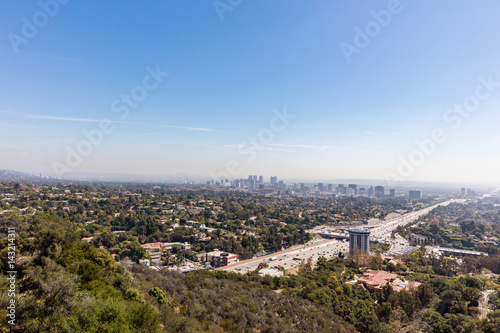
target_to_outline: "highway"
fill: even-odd
[[[224,270],[230,272],[238,272],[243,274],[249,271],[255,270],[261,262],[266,262],[271,267],[280,266],[289,269],[301,264],[302,260],[307,261],[309,257],[314,263],[321,256],[328,258],[338,255],[339,251],[343,253],[347,253],[349,244],[347,240],[326,240],[310,245],[297,247],[283,251],[273,253],[265,256],[242,261],[225,266],[217,268],[217,270]],[[411,223],[440,205],[445,206],[457,200],[453,199],[421,210],[405,214],[396,219],[375,225],[369,225],[363,226],[371,229],[370,241],[375,240],[382,242],[392,243],[391,254],[398,254],[405,251],[408,242],[404,239],[397,241],[393,241],[390,239],[392,231],[399,226],[403,226]]]
[[[255,270],[261,262],[266,262],[270,267],[279,266],[289,269],[301,264],[302,260],[307,261],[310,257],[312,261],[316,261],[320,256],[324,256],[326,258],[338,255],[339,251],[345,253],[348,249],[348,242],[344,242],[335,240],[329,240],[307,246],[297,247],[293,249],[273,253],[265,256],[242,261],[218,268],[216,270],[235,271],[243,274],[247,272]]]

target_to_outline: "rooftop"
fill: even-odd
[[[366,228],[363,228],[360,227],[356,228],[352,228],[348,230],[349,232],[349,233],[366,234],[370,234],[370,230]]]

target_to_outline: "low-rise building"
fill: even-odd
[[[161,254],[163,254],[159,251],[148,250],[150,261],[151,259],[151,262],[156,264],[160,263],[161,259]]]
[[[436,246],[426,246],[427,251],[437,253],[435,254],[441,255],[441,254],[446,256],[450,255],[463,256],[469,256],[478,257],[482,255],[484,256],[488,256],[488,253],[484,252],[460,249],[448,248]]]
[[[410,236],[410,241],[412,241],[418,243],[425,243],[425,240],[426,242],[428,238],[425,236],[418,234],[411,233]]]
[[[232,263],[237,262],[238,255],[226,252],[220,251],[216,249],[213,251],[205,254],[205,262],[209,262],[213,260],[213,265],[216,267],[220,267],[225,266]]]
[[[165,247],[167,250],[171,250],[173,245],[180,245],[182,249],[189,249],[191,248],[191,244],[187,242],[181,243],[183,242],[173,242],[169,243],[164,243]]]
[[[411,291],[417,288],[421,283],[413,281],[409,282],[399,279],[397,274],[390,273],[386,271],[369,270],[364,273],[362,278],[356,279],[358,280],[348,282],[348,284],[354,285],[355,284],[359,285],[369,290],[381,290],[383,286],[389,284],[393,289],[393,290],[398,292],[402,290]]]
[[[166,247],[165,243],[158,242],[156,243],[147,243],[140,246],[149,251],[159,251],[164,248]]]
[[[397,278],[397,274],[390,273],[385,271],[369,270],[363,274],[363,277],[358,279],[357,282],[362,284],[368,289],[381,289],[385,284],[393,282]]]
[[[139,263],[147,266],[150,266],[150,262],[151,263],[149,259],[141,259],[140,258]]]
[[[283,276],[283,272],[277,269],[273,268],[264,268],[260,270],[259,273],[260,276],[268,275],[273,277],[277,276],[279,277]]]

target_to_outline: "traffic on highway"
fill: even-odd
[[[349,251],[349,243],[347,239],[338,240],[334,239],[314,243],[310,245],[301,246],[260,257],[238,262],[218,268],[218,270],[224,270],[230,272],[244,273],[256,270],[260,263],[265,262],[270,267],[274,267],[278,268],[282,267],[286,270],[296,267],[310,258],[312,262],[317,261],[320,256],[327,258],[337,256],[341,253],[345,253]],[[392,231],[399,226],[408,225],[438,206],[446,206],[452,202],[459,201],[455,199],[403,215],[393,220],[370,227],[370,239],[391,244],[391,248],[387,254],[401,254],[409,252],[409,242],[398,235],[393,241],[391,238]]]

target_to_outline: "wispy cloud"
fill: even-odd
[[[374,148],[390,148],[389,146],[385,145],[368,144],[360,143],[354,143],[354,145],[363,147]]]
[[[185,143],[185,145],[191,146],[195,146],[212,147],[217,147],[212,144],[206,143],[199,143],[193,142],[195,143]]]
[[[399,135],[402,133],[398,132],[377,132],[365,130],[361,132],[367,135],[374,136],[378,136],[395,135]]]
[[[23,118],[31,119],[50,120],[68,121],[79,122],[98,122],[101,120],[82,118],[62,117],[46,115],[42,115],[26,113],[17,112],[9,111],[0,111],[0,113],[5,113],[19,116]]]
[[[272,151],[279,151],[288,152],[295,153],[295,151],[293,150],[288,149],[276,148],[262,148],[263,150]]]
[[[48,115],[44,115],[27,113],[16,112],[10,111],[0,111],[0,113],[4,113],[19,116],[23,118],[30,119],[51,120],[60,121],[83,122],[100,122],[102,119],[81,118],[69,117],[64,117]],[[213,130],[208,128],[203,128],[187,126],[171,125],[159,124],[140,122],[114,121],[112,123],[135,125],[160,126],[162,127],[179,129],[187,131],[194,131],[213,132]]]
[[[162,127],[170,128],[183,129],[181,130],[192,131],[200,131],[209,132],[213,132],[213,130],[212,129],[204,128],[191,127],[185,126],[167,125],[162,125]]]
[[[25,54],[34,56],[47,58],[57,60],[72,62],[78,62],[82,60],[81,58],[71,57],[63,57],[54,55],[38,53],[28,52],[22,52]]]
[[[298,148],[308,149],[319,150],[325,150],[333,147],[327,145],[321,146],[308,145],[300,144],[267,144],[267,146],[279,147]]]
[[[7,142],[1,142],[0,144],[0,148],[7,149],[17,149],[21,150],[26,149],[39,149],[41,145],[42,146],[52,145],[55,142],[61,143],[65,142],[69,142],[70,141],[56,140],[45,140],[42,138],[37,139],[39,140],[29,141]]]
[[[233,144],[217,145],[209,143],[187,143],[185,144],[189,146],[193,146],[208,147],[217,150],[233,151],[233,150],[237,149],[246,148],[251,150],[253,149],[265,151],[277,151],[290,152],[295,153],[295,151],[289,149],[270,147],[273,146],[272,144],[262,145],[257,148],[256,147],[239,144]]]
[[[202,143],[193,142],[189,143],[185,143],[186,146],[197,147],[203,147],[219,151],[232,151],[238,147],[238,145],[229,144],[227,145],[219,145],[211,143]]]
[[[48,128],[36,126],[21,125],[17,125],[4,123],[0,123],[0,127],[18,128],[29,129],[48,129]]]
[[[144,133],[131,135],[134,137],[150,136],[160,135],[162,133],[158,132],[154,132],[156,133]]]

